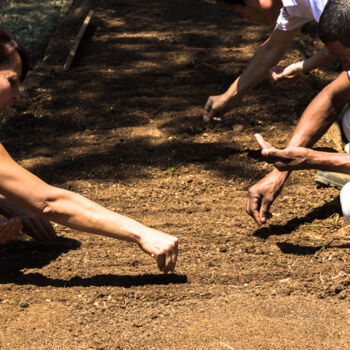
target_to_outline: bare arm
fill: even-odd
[[[304,112],[297,125],[290,140],[287,145],[287,147],[295,146],[304,147],[312,147],[328,129],[336,119],[338,114],[344,106],[350,99],[350,83],[346,72],[342,72],[333,82],[328,85],[313,99]]]
[[[278,66],[274,67],[270,70],[270,74],[273,81],[278,82],[288,82],[293,81],[299,77],[300,77],[300,73],[307,73],[311,71],[316,68],[326,65],[334,61],[334,57],[328,51],[327,47],[324,47],[314,55],[304,60],[291,64],[286,67],[282,67]]]
[[[294,131],[292,136],[286,148],[293,147],[312,147],[326,131],[335,120],[337,115],[341,110],[346,102],[350,100],[350,83],[345,71],[337,79],[323,89],[313,100],[306,109]],[[284,184],[290,173],[289,171],[280,171],[275,167],[267,176],[249,189],[249,196],[247,204],[247,211],[254,219],[259,224],[265,223],[270,214],[269,211],[271,205],[282,189]]]
[[[317,68],[328,64],[334,61],[335,59],[329,52],[327,48],[328,47],[324,47],[320,50],[314,55],[304,60],[303,65],[303,73],[307,73]]]
[[[262,154],[267,160],[275,165],[278,169],[283,170],[317,169],[325,171],[331,171],[350,174],[350,154],[342,153],[321,152],[302,147],[290,147],[292,148],[282,149],[270,148],[262,150]]]
[[[261,152],[268,162],[272,163],[277,168],[282,171],[287,170],[318,169],[326,171],[335,171],[350,174],[350,154],[325,152],[316,151],[309,148],[299,147],[290,147],[286,149],[278,149],[274,147],[266,141],[263,138],[260,134],[256,134],[255,137],[262,151]]]
[[[22,224],[22,231],[26,233],[31,236],[37,240],[51,240],[57,238],[56,233],[49,221],[42,217],[18,205],[0,194],[0,214],[8,218],[20,217]]]
[[[40,179],[17,164],[0,144],[0,192],[7,198],[39,215],[43,216],[49,220],[81,231],[108,236],[114,238],[137,243],[146,252],[157,259],[158,267],[164,272],[173,271],[175,267],[177,255],[177,238],[147,227],[134,220],[113,212],[90,200],[76,193],[48,185]]]
[[[257,50],[248,66],[244,71],[233,83],[224,94],[216,96],[210,96],[204,108],[204,113],[203,115],[204,121],[209,121],[218,119],[233,108],[241,99],[245,94],[259,84],[262,80],[266,78],[271,67],[278,63],[283,54],[290,45],[294,37],[299,31],[299,29],[291,31],[284,31],[277,29],[275,29],[267,41]]]

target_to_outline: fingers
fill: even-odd
[[[56,233],[53,228],[51,224],[45,219],[38,217],[38,218],[35,223],[36,225],[37,230],[40,232],[41,238],[42,236],[44,240],[52,240],[56,238]]]
[[[174,273],[177,260],[178,252],[178,242],[177,240],[172,244],[171,244],[169,249],[165,252],[156,256],[155,257],[159,270],[165,273],[172,272]]]
[[[271,68],[269,71],[271,77],[273,81],[277,81],[282,78],[283,78],[283,73],[285,68],[283,67],[276,66],[276,67]]]
[[[173,267],[171,271],[173,272],[175,271],[175,267],[177,262],[178,252],[178,241],[176,240],[174,248],[172,251],[172,257]]]
[[[267,220],[268,219],[272,216],[271,215],[269,211],[271,203],[270,202],[263,199],[261,205],[259,215],[260,219],[262,224],[265,224]]]
[[[256,223],[260,226],[262,223],[261,219],[260,218],[260,210],[261,200],[261,196],[255,193],[256,194],[249,194],[249,198],[248,198],[246,210],[249,215],[252,216]]]
[[[159,270],[162,271],[164,271],[165,265],[165,254],[161,254],[157,256],[156,257],[157,265]]]
[[[271,213],[269,211],[271,203],[270,201],[263,200],[265,199],[256,194],[254,195],[248,199],[246,211],[254,220],[259,226],[266,223],[266,221],[272,217]]]
[[[223,119],[220,117],[220,113],[222,114],[224,114],[220,112],[220,108],[217,108],[218,101],[216,96],[215,98],[211,96],[207,101],[204,108],[203,117],[204,122],[216,121],[220,121]],[[214,108],[214,101],[216,105]]]
[[[274,165],[279,171],[289,170],[289,166],[288,166],[291,160],[291,159],[288,155],[288,151],[286,150],[281,150],[273,148],[269,148],[271,149],[265,149],[261,151],[261,154],[265,157],[268,162],[274,164]]]
[[[37,223],[33,222],[34,221],[30,218],[24,221],[24,232],[26,233],[35,239],[39,241],[41,241],[45,240],[45,234],[43,234],[42,230],[39,225],[39,230]]]
[[[21,223],[21,219],[17,217],[9,220],[5,222],[0,225],[0,243],[4,243],[12,239],[20,230],[22,226]]]
[[[203,118],[204,122],[209,122],[211,120],[212,114],[212,109],[213,101],[211,97],[210,96],[206,103],[204,107],[204,109]]]
[[[262,150],[266,149],[273,148],[273,147],[269,142],[265,141],[261,134],[256,133],[254,136],[255,136],[256,140],[257,141],[259,145]]]
[[[165,269],[163,270],[165,273],[170,272],[174,272],[177,260],[178,248],[178,244],[176,240],[175,247],[168,252],[167,252],[165,260]]]
[[[43,221],[42,222],[43,226],[45,230],[46,234],[48,240],[52,240],[57,239],[57,234],[52,225],[49,221],[45,220]]]
[[[24,223],[24,232],[31,236],[37,240],[41,241],[46,240],[51,240],[56,238],[57,236],[55,231],[50,223],[45,219],[38,216],[33,216],[35,217],[30,217],[25,220]]]

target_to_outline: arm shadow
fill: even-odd
[[[305,216],[300,218],[294,218],[290,220],[284,225],[270,225],[267,227],[260,228],[256,230],[252,235],[265,239],[273,235],[280,235],[289,234],[296,230],[300,226],[308,223],[312,223],[314,220],[318,220],[327,218],[331,216],[336,213],[340,214],[339,201],[338,197],[331,201],[323,204],[322,206],[315,208]]]
[[[316,252],[321,250],[325,248],[335,248],[348,249],[350,248],[350,244],[332,245],[329,244],[320,246],[307,246],[297,245],[289,243],[283,242],[277,242],[276,244],[283,253],[303,256],[308,255],[314,255]]]
[[[19,271],[11,276],[5,276],[7,277],[0,276],[0,283],[13,283],[19,285],[34,285],[40,287],[52,286],[57,288],[82,287],[88,287],[93,286],[100,287],[109,286],[129,288],[135,286],[158,285],[181,284],[187,283],[187,275],[171,274],[154,274],[132,275],[125,275],[105,274],[84,278],[76,276],[69,280],[55,279],[49,278],[39,273],[30,273],[24,275],[22,272]]]
[[[42,268],[58,258],[63,253],[67,253],[68,251],[77,249],[82,245],[79,241],[69,238],[59,237],[58,240],[45,242],[25,241],[11,241],[0,247],[0,284],[13,283],[19,285],[51,286],[61,288],[73,287],[80,286],[84,287],[93,286],[111,286],[126,287],[150,285],[155,285],[182,284],[187,283],[187,275],[169,274],[120,275],[109,274],[105,274],[84,278],[77,276],[67,280],[51,278],[45,276],[40,273],[23,273],[21,269],[32,268]]]

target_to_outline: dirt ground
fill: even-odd
[[[10,154],[24,166],[51,184],[76,191],[108,207],[158,229],[178,236],[180,253],[175,275],[160,275],[152,258],[140,252],[136,246],[102,237],[84,234],[56,225],[60,238],[57,242],[39,243],[24,237],[0,247],[0,350],[53,349],[57,350],[168,349],[268,350],[275,349],[350,349],[350,231],[342,216],[339,204],[339,191],[331,188],[317,188],[313,181],[314,171],[294,172],[272,209],[274,215],[269,224],[259,228],[245,212],[247,189],[272,169],[260,156],[253,134],[260,131],[275,146],[284,146],[305,106],[324,85],[336,76],[336,65],[314,72],[301,82],[291,87],[277,87],[266,81],[245,98],[221,123],[209,126],[202,123],[202,109],[208,96],[223,92],[246,65],[255,49],[270,34],[270,28],[248,24],[211,1],[167,0],[103,0],[90,2],[95,12],[92,27],[71,70],[67,73],[61,70],[77,25],[68,21],[54,34],[42,63],[29,78],[23,99],[17,103],[14,114],[2,128],[2,139]],[[286,56],[285,62],[290,62],[315,50],[320,45],[311,25],[305,29]],[[335,148],[331,139],[323,138],[316,147]]]

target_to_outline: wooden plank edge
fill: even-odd
[[[63,68],[65,72],[66,71],[70,69],[72,63],[75,56],[81,40],[90,22],[94,12],[93,10],[90,10],[85,19],[76,37]]]

